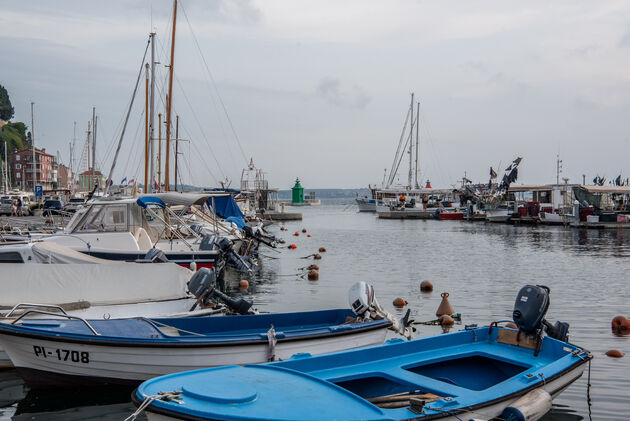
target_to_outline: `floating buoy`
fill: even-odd
[[[543,415],[550,411],[552,407],[552,396],[542,388],[538,388],[531,391],[520,398],[505,408],[501,414],[501,419],[513,421],[524,421],[534,419],[538,419]]]
[[[319,266],[317,264],[313,264],[307,267],[308,270],[319,270]]]
[[[310,238],[312,236],[310,234],[306,234],[308,235],[306,236]]]
[[[518,330],[518,326],[514,323],[513,322],[510,322],[506,323],[505,327],[508,328]]]
[[[319,276],[318,271],[314,270],[310,270],[308,273],[307,278],[308,276],[308,280],[312,280],[312,281],[320,279],[319,278]]]
[[[296,231],[294,234],[294,236],[299,236],[300,235],[299,232]]]
[[[439,317],[443,315],[449,315],[449,316],[455,313],[455,312],[448,299],[449,295],[448,291],[441,294],[442,300],[440,304],[436,313],[436,316]]]
[[[424,292],[429,292],[433,291],[433,285],[430,281],[426,280],[425,280],[421,282],[420,287],[421,291]]]
[[[189,266],[189,269],[194,272],[197,270],[197,265],[195,261],[192,261]]]
[[[454,319],[449,315],[443,315],[439,317],[439,324],[442,326],[450,327],[451,326],[454,324]]]
[[[403,307],[408,304],[407,303],[403,298],[397,297],[399,298],[394,299],[393,304],[396,307]]]
[[[295,244],[291,244],[287,247],[290,249],[296,249],[297,247],[297,245]]]
[[[239,284],[239,288],[244,289],[248,288],[249,287],[249,283],[248,280],[240,280]]]
[[[283,239],[279,241],[279,243],[284,244],[286,243],[286,240]]]
[[[323,257],[319,254],[314,254],[313,257],[315,260],[319,260]]]
[[[624,357],[625,353],[620,350],[616,349],[611,350],[607,351],[605,355],[615,358],[620,358]]]
[[[307,231],[304,227],[302,230],[302,233],[306,233]]]
[[[611,325],[613,333],[618,334],[630,334],[630,319],[624,316],[620,316],[613,317]]]
[[[326,252],[326,248],[322,247],[320,247],[318,251],[321,253]]]

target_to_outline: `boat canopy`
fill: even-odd
[[[214,197],[215,199],[218,197],[232,197],[227,193],[196,193],[174,192],[168,192],[164,193],[159,193],[141,197],[141,199],[148,197],[161,199],[165,203],[172,206],[181,205],[187,206],[198,205],[203,205],[207,199]]]
[[[150,205],[155,205],[161,208],[165,208],[166,204],[160,198],[153,196],[145,196],[138,198],[136,202],[140,207],[145,208]]]
[[[208,205],[211,209],[214,203],[214,210],[217,215],[227,220],[230,217],[243,219],[244,216],[233,197],[229,195],[224,196],[214,196],[208,199]]]

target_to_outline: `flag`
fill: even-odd
[[[522,160],[522,158],[521,157],[517,157],[513,162],[515,165],[519,165]]]
[[[155,189],[159,189],[158,183],[154,180],[154,187]]]
[[[134,184],[135,181],[136,180],[132,179],[127,183],[130,184]]]
[[[494,168],[490,167],[490,178],[492,179],[496,179],[497,177],[497,173],[492,169]]]
[[[121,182],[120,184],[122,185],[123,184],[127,181],[127,177],[124,177]]]
[[[106,185],[112,186],[113,185],[113,181],[112,179],[108,179],[106,182]]]

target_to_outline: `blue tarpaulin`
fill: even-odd
[[[234,217],[242,219],[245,218],[243,214],[232,196],[216,196],[208,199],[208,204],[211,209],[214,201],[215,209],[215,213],[219,216],[225,219],[230,217]]]

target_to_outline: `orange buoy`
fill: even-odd
[[[455,312],[448,299],[449,295],[448,291],[441,294],[442,300],[440,304],[436,313],[436,316],[439,317],[443,315],[449,315],[449,316],[455,313]]]
[[[454,319],[449,315],[443,315],[439,317],[439,324],[442,326],[452,326],[454,323]]]
[[[294,236],[299,236],[300,235],[299,232],[296,231],[294,234]]]
[[[505,324],[506,329],[507,328],[514,329],[518,330],[518,326],[514,323],[513,322],[509,322]]]
[[[323,257],[319,254],[316,254],[312,257],[316,260],[318,260],[322,258]]]
[[[313,264],[307,267],[308,270],[319,270],[319,266],[317,264]]]
[[[306,234],[308,235],[306,236],[310,238],[312,236],[310,234]]]
[[[304,227],[302,230],[302,233],[306,233],[307,231]]]
[[[422,292],[431,292],[433,289],[433,285],[430,281],[426,280],[425,280],[421,282],[420,287],[420,288]]]
[[[616,349],[611,350],[607,351],[605,355],[606,355],[613,358],[620,358],[624,357],[625,353],[620,350]]]
[[[240,280],[239,284],[239,288],[244,289],[248,288],[249,287],[249,283],[248,280]]]
[[[403,298],[397,297],[399,298],[394,299],[393,304],[396,307],[403,307],[408,304],[407,303]]]
[[[321,253],[324,252],[326,252],[326,249],[324,247],[320,247],[318,251]]]
[[[279,243],[284,244],[286,243],[286,240],[282,239],[279,241]]]
[[[630,319],[624,316],[620,316],[613,317],[611,324],[612,329],[613,333],[622,335],[626,334],[630,334]]]
[[[310,280],[314,281],[319,279],[319,276],[318,271],[314,270],[310,270],[308,273],[307,278],[308,276],[308,280]]]
[[[297,247],[297,245],[296,244],[292,244],[287,247],[290,249],[296,249]]]

